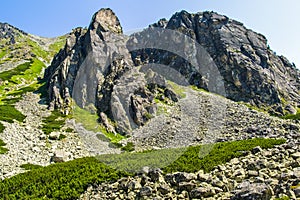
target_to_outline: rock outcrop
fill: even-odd
[[[143,125],[155,114],[155,91],[149,90],[149,74],[162,75],[162,81],[156,79],[154,83],[160,87],[166,87],[162,82],[169,78],[177,83],[181,78],[186,85],[193,85],[221,95],[235,101],[243,101],[255,106],[264,108],[272,114],[280,116],[290,113],[295,114],[300,102],[299,88],[300,90],[299,70],[283,56],[278,56],[270,49],[264,36],[247,28],[241,23],[214,12],[201,12],[194,14],[183,11],[174,14],[170,20],[163,19],[144,30],[128,37],[122,34],[122,28],[118,19],[111,9],[101,9],[93,17],[88,29],[77,28],[69,35],[65,47],[55,57],[51,65],[46,71],[45,76],[48,80],[48,89],[50,101],[50,107],[59,109],[63,112],[69,113],[74,102],[83,108],[93,104],[97,109],[98,114],[103,113],[116,124],[116,131],[121,133],[128,134],[134,129]],[[163,95],[176,102],[177,96],[168,87]],[[166,65],[168,69],[162,74],[157,71],[163,71]],[[154,64],[159,70],[154,71]],[[172,35],[167,39],[166,34]]]
[[[267,43],[267,39],[262,35],[246,28],[243,24],[227,17],[213,12],[203,12],[192,14],[185,11],[181,11],[173,15],[169,21],[162,19],[157,23],[150,26],[149,29],[157,27],[179,31],[187,35],[196,41],[209,53],[223,78],[226,96],[235,101],[243,101],[259,107],[270,107],[268,110],[273,114],[282,115],[285,113],[295,113],[294,109],[287,109],[291,107],[297,108],[299,103],[299,70],[283,56],[278,56],[269,47]],[[138,62],[146,63],[153,62],[170,66],[190,77],[189,82],[199,87],[207,89],[202,76],[193,74],[195,71],[190,63],[185,62],[172,54],[159,50],[155,49],[150,51],[141,50],[133,54],[133,59],[138,58]],[[186,51],[186,57],[192,52]],[[205,67],[202,62],[198,65]]]

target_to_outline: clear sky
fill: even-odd
[[[207,10],[213,10],[244,23],[247,27],[263,34],[267,37],[271,48],[278,54],[284,55],[292,62],[294,62],[300,69],[300,41],[299,37],[300,29],[300,0],[254,0],[250,1],[236,0],[149,0],[69,0],[3,0],[0,4],[0,21],[9,23],[23,30],[32,34],[48,37],[58,36],[70,32],[73,28],[81,26],[86,27],[89,23],[93,14],[101,8],[106,7],[112,8],[119,18],[125,32],[145,27],[163,17],[170,18],[173,13],[182,10],[186,10],[190,12],[195,12]]]

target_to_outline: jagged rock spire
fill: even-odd
[[[93,17],[90,25],[90,29],[98,29],[101,31],[105,32],[110,31],[115,33],[122,34],[123,33],[122,28],[120,22],[118,18],[112,10],[108,8],[103,8],[96,12]]]

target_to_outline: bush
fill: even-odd
[[[129,152],[131,152],[135,150],[134,144],[131,142],[129,142],[125,145],[127,146],[122,147],[121,150]]]
[[[283,139],[272,139],[256,138],[254,139],[244,140],[238,141],[218,143],[212,145],[194,146],[188,148],[186,152],[181,156],[173,163],[167,167],[163,168],[163,171],[168,173],[173,172],[179,171],[190,172],[194,172],[198,171],[202,169],[206,172],[210,171],[216,166],[227,162],[234,158],[242,156],[244,151],[251,151],[254,147],[259,146],[264,149],[271,148],[275,145],[283,144],[286,141]],[[207,150],[205,149],[210,149],[202,158],[200,153]]]
[[[130,175],[128,173],[117,171],[99,162],[97,159],[89,157],[90,158],[83,158],[63,163],[54,164],[46,167],[37,168],[22,174],[19,174],[11,178],[0,181],[0,199],[62,199],[60,200],[69,199],[78,199],[81,193],[83,193],[90,184],[98,184],[102,182],[116,180],[122,177]]]
[[[29,164],[24,164],[20,166],[22,168],[26,170],[32,170],[42,168],[42,166],[28,163]]]
[[[14,119],[20,122],[24,122],[23,121],[26,117],[12,105],[0,105],[0,121],[5,121],[10,123],[14,123],[13,122]]]
[[[201,170],[208,172],[212,170],[215,166],[226,163],[233,158],[242,156],[244,151],[251,151],[255,146],[260,146],[263,148],[270,148],[274,146],[286,142],[282,139],[266,139],[261,138],[257,139],[254,139],[238,141],[218,143],[210,145],[201,145],[184,148],[154,150],[142,152],[130,153],[124,153],[117,155],[102,155],[96,156],[99,160],[110,165],[117,169],[119,169],[134,172],[140,171],[145,166],[152,168],[161,168],[166,173],[181,171],[182,172],[195,172]]]
[[[5,148],[3,146],[7,145],[3,142],[4,141],[0,139],[0,154],[3,154],[7,152],[9,150]]]
[[[52,111],[51,115],[42,120],[43,126],[42,124],[42,129],[45,134],[50,134],[51,132],[58,131],[62,128],[65,123],[65,121],[68,116],[65,115],[60,112],[60,111],[55,110],[53,111]]]

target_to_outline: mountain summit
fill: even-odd
[[[280,116],[290,113],[296,114],[299,103],[299,70],[283,56],[278,56],[270,49],[264,36],[247,28],[241,23],[214,12],[201,12],[194,14],[183,11],[174,14],[169,20],[163,19],[140,32],[133,34],[129,37],[122,35],[122,28],[118,19],[111,9],[102,9],[94,15],[88,30],[77,28],[69,36],[65,48],[56,55],[51,65],[46,71],[45,76],[48,80],[48,88],[51,107],[60,109],[64,112],[69,112],[73,98],[80,107],[93,106],[101,117],[105,113],[112,121],[119,120],[119,131],[124,132],[142,124],[155,112],[155,103],[152,99],[157,95],[157,88],[163,87],[169,91],[167,95],[171,101],[176,100],[174,92],[165,86],[164,81],[156,85],[156,90],[152,91],[144,77],[148,72],[140,72],[139,67],[151,64],[167,66],[180,74],[189,84],[217,93],[237,102],[242,101],[261,108],[275,115]],[[161,37],[164,33],[156,33],[157,29],[165,31],[171,30],[175,33],[180,33],[189,39],[179,42],[173,47],[182,45],[183,52],[180,56],[169,49],[172,42],[165,42],[167,49],[154,48],[152,44],[159,45],[165,41]],[[121,95],[116,90],[125,73],[128,80],[132,80],[123,89],[128,91],[127,97],[123,99],[115,95]],[[214,70],[218,75],[211,73],[213,72],[205,63],[213,62]],[[137,94],[143,96],[142,100],[131,99]],[[171,36],[173,43],[182,36]],[[129,119],[124,120],[128,116],[132,116],[133,120]],[[193,56],[192,61],[185,60]],[[145,46],[138,48],[138,43]],[[156,73],[155,77],[163,78]],[[127,89],[133,84],[131,91]],[[132,76],[133,70],[137,77]],[[131,47],[133,43],[137,48]],[[208,86],[213,84],[213,88]]]

